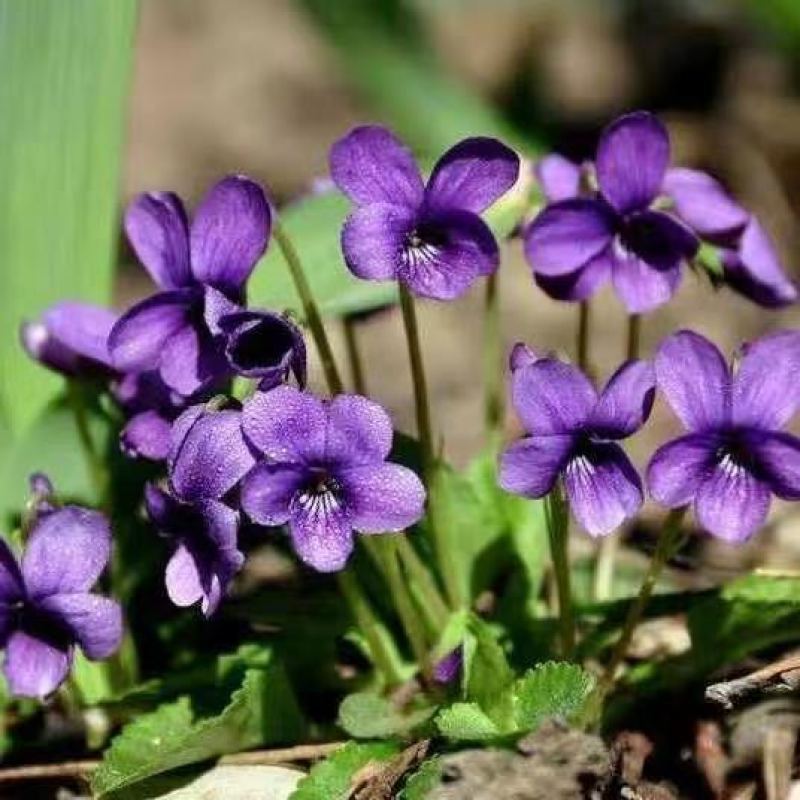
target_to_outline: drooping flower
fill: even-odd
[[[108,378],[113,372],[110,355],[107,345],[108,336],[118,316],[108,309],[85,303],[68,301],[55,304],[43,313],[40,320],[23,323],[20,329],[21,342],[29,356],[47,367],[68,377],[85,377]]]
[[[358,127],[333,145],[330,156],[331,178],[356,206],[342,229],[342,248],[348,268],[359,278],[380,281],[400,280],[415,295],[446,301],[462,295],[479,276],[493,274],[500,258],[495,238],[479,215],[513,186],[519,174],[519,156],[498,141],[490,138],[469,138],[458,143],[439,159],[426,185],[410,152],[389,130],[378,126]]]
[[[203,406],[193,406],[185,411],[173,424],[172,447],[168,463],[170,494],[152,485],[146,489],[146,502],[149,515],[160,532],[173,542],[174,550],[166,570],[165,581],[169,597],[177,606],[190,606],[200,602],[202,612],[208,617],[216,610],[232,579],[242,566],[244,558],[237,546],[239,515],[224,501],[255,463],[250,449],[243,439],[241,428],[241,412],[236,410],[212,411]]]
[[[627,438],[639,429],[648,418],[654,398],[655,378],[652,366],[646,361],[628,361],[616,372],[599,394],[580,369],[552,358],[542,358],[519,368],[512,374],[512,403],[528,435],[510,446],[501,457],[499,483],[506,491],[532,498],[547,496],[561,477],[573,514],[592,536],[605,536],[637,512],[643,501],[640,477],[617,441]]]
[[[695,255],[699,243],[694,234],[671,214],[657,209],[654,204],[662,188],[670,157],[668,132],[657,118],[646,112],[637,112],[620,117],[604,130],[597,149],[595,168],[598,190],[596,194],[570,197],[548,205],[530,225],[526,234],[525,253],[538,283],[551,295],[561,300],[585,300],[610,278],[618,295],[630,313],[644,313],[668,301],[677,288],[681,277],[681,266]],[[576,183],[561,163],[562,174],[557,183],[562,197]]]
[[[89,592],[110,560],[111,537],[108,521],[99,513],[72,505],[40,515],[32,531],[19,565],[5,541],[0,540],[0,640],[5,651],[4,670],[12,695],[43,698],[52,693],[66,678],[71,667],[76,644],[92,661],[107,658],[118,649],[122,636],[122,617],[119,605],[114,600]]]
[[[141,458],[157,461],[164,461],[170,453],[172,424],[186,408],[209,399],[213,386],[188,399],[168,387],[156,370],[142,373],[128,373],[111,385],[111,393],[128,419],[120,434],[120,448],[128,458]]]
[[[224,343],[218,323],[221,317],[237,310],[244,299],[245,284],[256,263],[266,250],[271,228],[271,211],[260,185],[243,176],[229,176],[213,186],[198,208],[190,227],[182,202],[175,194],[163,192],[141,195],[129,206],[125,220],[126,233],[137,255],[159,288],[158,292],[130,308],[113,327],[108,342],[114,366],[122,373],[157,371],[167,386],[187,397],[231,373],[224,355]]]
[[[420,520],[426,493],[418,477],[409,469],[387,461],[393,438],[392,424],[384,409],[366,398],[355,395],[340,395],[328,402],[286,385],[252,396],[243,407],[243,428],[248,441],[264,456],[244,481],[241,490],[242,509],[258,524],[268,526],[288,525],[294,550],[303,562],[322,572],[342,570],[352,551],[354,530],[364,534],[400,531]]]
[[[292,373],[300,386],[304,386],[306,379],[306,348],[301,330],[284,315],[264,310],[242,310],[223,317],[220,321],[220,326],[226,336],[225,354],[231,368],[238,375],[259,380],[258,388],[263,391],[276,387]]]
[[[718,350],[708,339],[690,331],[680,331],[667,338],[660,347],[655,360],[657,385],[689,433],[662,446],[654,455],[647,469],[648,487],[653,498],[665,507],[674,508],[692,504],[699,524],[713,535],[731,542],[742,542],[756,532],[766,519],[772,495],[791,500],[800,500],[800,440],[782,430],[800,406],[800,390],[796,381],[800,370],[800,332],[784,331],[763,337],[745,348],[738,367],[733,373]]]
[[[784,272],[772,241],[758,220],[732,199],[719,182],[706,173],[694,169],[676,168],[667,171],[663,191],[674,204],[676,214],[684,221],[704,240],[720,248],[724,282],[733,289],[756,303],[768,307],[779,307],[793,303],[797,298],[797,288]]]

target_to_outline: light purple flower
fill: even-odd
[[[544,196],[548,203],[553,203],[579,196],[581,191],[582,171],[588,171],[592,169],[590,165],[584,168],[572,161],[557,153],[551,153],[539,160],[534,166],[534,174]]]
[[[512,375],[512,402],[528,436],[511,445],[501,457],[499,483],[506,491],[532,498],[543,497],[551,491],[561,476],[573,514],[592,536],[605,536],[637,512],[643,501],[640,477],[617,441],[627,438],[640,428],[648,418],[654,398],[655,378],[652,366],[646,361],[628,361],[616,372],[599,394],[580,370],[573,366],[551,358],[544,358],[517,369]]]
[[[166,570],[165,583],[170,598],[177,606],[190,606],[200,602],[202,612],[208,617],[216,610],[232,579],[242,566],[244,558],[237,546],[239,515],[224,501],[255,464],[251,450],[243,439],[241,428],[241,412],[234,410],[213,411],[201,406],[193,406],[185,411],[173,424],[172,447],[168,461],[170,494],[150,485],[145,492],[148,513],[160,532],[172,541],[174,550]]]
[[[545,291],[558,299],[577,301],[586,299],[610,278],[618,295],[630,313],[643,313],[667,302],[676,290],[681,277],[681,266],[695,255],[699,244],[695,235],[672,215],[656,209],[653,204],[661,191],[670,158],[670,146],[667,131],[657,118],[646,112],[636,112],[616,119],[602,132],[596,156],[595,168],[599,192],[592,196],[574,196],[548,205],[531,224],[526,234],[525,253],[537,281]],[[556,182],[562,197],[569,188],[562,174]]]
[[[508,361],[509,370],[512,374],[521,368],[529,365],[544,357],[542,353],[532,348],[521,341],[514,344],[511,349],[509,355],[509,363]]]
[[[260,185],[243,176],[229,176],[213,186],[196,211],[190,228],[181,200],[175,194],[163,192],[141,195],[129,206],[125,220],[126,232],[133,248],[159,288],[158,292],[129,309],[112,329],[108,342],[114,365],[120,373],[157,371],[168,387],[187,397],[231,373],[223,352],[224,345],[218,323],[221,317],[237,310],[244,297],[245,284],[256,263],[266,250],[271,228],[271,211]]]
[[[797,298],[796,286],[786,277],[770,238],[758,220],[738,204],[713,177],[701,171],[683,168],[674,168],[667,171],[663,188],[664,193],[674,204],[676,214],[704,240],[720,248],[724,280],[731,288],[759,304],[768,307],[779,307],[793,303]]]
[[[321,572],[342,570],[353,549],[353,532],[376,533],[402,530],[418,521],[423,513],[425,491],[418,477],[409,469],[386,461],[392,445],[393,431],[390,418],[382,408],[366,398],[355,395],[340,395],[328,402],[286,385],[254,396],[245,403],[242,426],[248,440],[264,457],[242,484],[241,506],[258,525],[275,526],[287,524],[295,551],[302,561]]]
[[[108,309],[81,302],[61,302],[47,309],[38,321],[23,323],[20,329],[21,342],[29,356],[51,369],[69,377],[95,377],[106,378],[113,374],[110,355],[107,345],[108,336],[118,316]]]
[[[291,372],[301,387],[306,383],[306,349],[302,333],[298,327],[283,315],[265,310],[242,310],[223,317],[220,321],[220,326],[226,336],[225,354],[231,368],[238,375],[259,380],[258,388],[263,391],[273,388],[286,380]]]
[[[5,651],[4,670],[12,695],[42,698],[50,694],[65,680],[71,667],[76,644],[92,661],[107,658],[118,649],[122,636],[122,617],[120,607],[115,601],[89,592],[110,560],[111,536],[107,521],[99,512],[68,506],[39,516],[19,565],[5,542],[0,539],[0,641]]]
[[[654,455],[646,471],[650,494],[662,505],[672,508],[693,504],[695,515],[701,526],[717,537],[737,543],[747,539],[765,522],[772,495],[791,500],[800,500],[800,440],[782,430],[800,406],[800,332],[783,331],[762,338],[745,348],[737,370],[733,374],[718,349],[704,337],[690,331],[681,331],[667,338],[660,347],[655,360],[657,385],[689,433],[662,446]]]
[[[426,185],[410,152],[389,130],[378,126],[358,127],[333,145],[330,156],[331,178],[356,206],[342,230],[342,248],[349,270],[362,279],[381,281],[399,280],[416,295],[445,301],[462,295],[479,276],[493,274],[500,260],[496,240],[479,215],[513,186],[519,174],[519,157],[494,138],[469,138],[458,143],[439,159]]]

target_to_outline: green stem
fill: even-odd
[[[678,549],[681,541],[681,523],[686,511],[686,507],[671,510],[666,518],[648,569],[636,598],[629,610],[620,637],[615,646],[610,659],[598,683],[596,692],[602,700],[614,684],[617,671],[627,653],[634,631],[640,621],[653,592],[658,579],[665,565]]]
[[[485,397],[485,426],[487,439],[490,447],[495,450],[500,446],[502,439],[504,415],[504,387],[502,363],[502,341],[498,279],[498,273],[496,272],[487,277],[484,310],[484,375]]]
[[[390,654],[384,644],[377,619],[354,573],[347,568],[337,574],[339,587],[352,612],[358,627],[364,635],[374,664],[388,686],[393,686],[401,683],[401,678],[396,671]]]
[[[435,455],[426,375],[422,356],[418,324],[414,299],[405,286],[400,284],[400,301],[407,341],[413,387],[417,427],[417,431],[422,449],[424,467],[427,472],[431,471],[435,461]]]
[[[545,499],[545,510],[547,527],[557,591],[562,656],[566,659],[571,658],[574,650],[576,637],[570,580],[570,569],[568,549],[568,511],[560,486],[556,486]]]
[[[588,352],[591,315],[591,308],[589,299],[580,303],[576,347],[576,353],[577,365],[582,371],[587,372],[589,367],[589,357]]]
[[[362,395],[367,395],[365,375],[357,338],[357,324],[354,315],[346,315],[343,320],[343,327],[345,346],[349,364],[352,381],[356,393]]]
[[[67,380],[67,393],[74,418],[78,435],[97,497],[97,502],[102,506],[106,506],[108,499],[107,494],[109,481],[105,465],[96,447],[92,436],[81,386],[77,381]]]
[[[446,623],[449,616],[449,610],[441,594],[434,578],[405,534],[397,539],[398,554],[403,563],[405,568],[420,594],[423,604],[423,610],[435,630],[440,631]]]
[[[619,535],[611,535],[606,537],[600,542],[595,559],[594,571],[593,592],[595,600],[602,601],[609,599],[612,594],[615,570],[615,565],[620,543]],[[641,345],[641,329],[642,317],[638,314],[630,314],[627,319],[626,352],[626,360],[633,360],[639,357]]]
[[[638,314],[632,314],[628,316],[627,337],[626,358],[629,360],[639,358],[641,342],[640,343],[641,333],[641,325],[642,317]]]
[[[419,330],[414,299],[402,282],[399,287],[400,301],[407,341],[413,388],[418,434],[422,451],[423,463],[428,492],[428,522],[435,548],[438,563],[445,585],[449,602],[454,609],[461,606],[460,590],[458,581],[450,554],[445,530],[437,518],[436,491],[436,462],[430,413],[429,396],[421,349]]]
[[[396,609],[401,621],[416,661],[423,675],[428,679],[431,675],[432,671],[425,631],[415,609],[401,570],[398,550],[394,535],[377,544],[384,545],[380,554],[384,561],[386,576]]]
[[[286,262],[302,305],[305,319],[318,350],[322,367],[330,393],[335,396],[343,391],[343,384],[321,316],[307,279],[302,263],[293,244],[280,223],[276,222],[273,228],[273,235],[279,246]]]

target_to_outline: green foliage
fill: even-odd
[[[535,614],[538,595],[547,560],[546,529],[542,503],[517,497],[504,492],[497,486],[495,454],[489,451],[475,459],[466,472],[460,473],[443,464],[436,474],[437,514],[447,540],[452,543],[450,553],[463,596],[473,598],[493,585],[501,574],[511,578],[498,598],[499,610],[498,617],[512,630]]]
[[[358,739],[382,739],[405,735],[427,721],[432,715],[433,711],[431,707],[416,708],[409,711],[401,711],[389,700],[374,693],[365,691],[348,695],[340,705],[337,724],[351,736]]]
[[[398,795],[398,800],[425,800],[434,789],[440,784],[442,772],[441,763],[439,757],[435,757],[423,762],[419,769],[407,778],[405,786]]]
[[[537,666],[505,689],[503,699],[495,700],[490,708],[483,707],[477,702],[456,703],[438,714],[435,721],[440,733],[451,741],[490,741],[519,736],[537,729],[547,719],[558,717],[568,721],[576,719],[584,709],[593,687],[593,681],[590,675],[575,664],[548,662]]]
[[[292,741],[303,735],[303,723],[282,668],[269,650],[246,645],[234,655],[218,658],[216,687],[199,692],[197,696],[185,695],[135,719],[114,739],[101,764],[92,777],[92,788],[98,797],[110,797],[154,776],[227,753],[272,743]]]
[[[281,222],[296,248],[307,275],[313,293],[323,315],[338,316],[360,311],[367,311],[394,303],[398,295],[394,284],[359,280],[350,273],[343,261],[340,245],[340,233],[350,203],[337,191],[303,198],[281,212]],[[292,310],[298,317],[302,317],[302,310],[289,272],[279,247],[273,242],[267,253],[257,266],[249,283],[250,300],[253,304]]]
[[[400,747],[395,742],[381,742],[359,743],[351,742],[312,768],[308,776],[301,781],[289,800],[347,800],[350,796],[351,783],[354,775],[369,764],[387,762],[400,752]]]
[[[28,498],[28,477],[32,472],[41,471],[47,473],[52,480],[60,497],[65,500],[76,499],[87,501],[97,500],[91,471],[79,437],[73,410],[66,396],[62,395],[51,402],[42,412],[33,424],[5,450],[0,453],[0,513],[5,518],[21,509]],[[111,432],[108,421],[102,416],[96,404],[89,397],[86,406],[91,434],[99,453],[105,453]]]
[[[4,185],[0,197],[0,357],[0,431],[0,438],[15,439],[40,412],[58,387],[55,378],[27,359],[18,343],[18,325],[53,302],[69,298],[109,302],[116,235],[120,156],[136,8],[136,0],[23,0],[0,0],[0,73],[5,76],[0,87],[0,171]],[[4,456],[9,449],[2,441]]]

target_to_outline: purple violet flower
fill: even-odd
[[[348,268],[359,278],[378,281],[399,280],[416,295],[446,301],[462,295],[479,276],[493,274],[500,260],[496,239],[479,215],[512,187],[519,176],[519,157],[499,141],[489,138],[470,138],[459,142],[439,159],[426,185],[410,152],[389,130],[378,126],[358,127],[333,145],[330,155],[331,178],[356,206],[342,229],[342,249]]]
[[[800,332],[784,331],[763,337],[745,348],[737,370],[733,374],[718,349],[704,337],[690,331],[679,331],[661,343],[655,362],[657,385],[689,433],[662,446],[654,455],[647,469],[647,484],[654,499],[666,507],[675,508],[692,503],[698,523],[716,537],[735,543],[746,541],[765,522],[772,495],[791,500],[800,500],[800,440],[782,430],[800,406],[797,376],[800,372]]]
[[[552,153],[545,156],[534,165],[534,175],[548,204],[578,197],[581,192],[582,173],[593,169],[590,164],[583,167],[557,153]]]
[[[156,192],[141,195],[129,207],[124,221],[127,235],[140,260],[159,287],[158,292],[130,308],[113,327],[108,342],[114,365],[118,371],[126,373],[156,370],[168,387],[187,397],[231,373],[224,356],[219,318],[236,310],[244,298],[244,286],[256,263],[266,250],[271,230],[271,211],[260,185],[243,176],[228,176],[213,187],[198,207],[190,228],[182,202],[174,193]]]
[[[424,510],[425,490],[418,477],[406,467],[386,462],[392,444],[393,430],[390,418],[382,408],[366,398],[355,395],[339,395],[328,402],[286,385],[265,393],[258,392],[246,402],[243,413],[243,429],[248,440],[264,457],[242,483],[241,506],[257,524],[268,526],[288,525],[293,547],[302,561],[321,572],[342,570],[352,552],[354,530],[367,534],[402,530],[420,520]]]
[[[30,357],[47,367],[68,377],[93,377],[108,378],[113,372],[107,342],[110,331],[117,320],[117,314],[107,309],[82,302],[61,302],[49,307],[38,321],[23,323],[20,329],[20,336],[23,346]]]
[[[433,670],[433,678],[435,682],[441,685],[449,685],[461,677],[463,670],[463,646],[459,645],[435,663]]]
[[[531,224],[526,234],[525,253],[539,285],[554,298],[573,301],[585,300],[610,278],[618,295],[630,313],[647,312],[668,301],[679,285],[682,264],[694,256],[698,248],[698,239],[682,222],[653,206],[662,188],[670,157],[668,132],[657,118],[644,111],[619,117],[602,132],[596,155],[596,176],[599,190],[596,195],[572,197],[548,205]],[[564,165],[560,164],[562,173],[555,183],[560,197],[572,184],[564,178]]]
[[[534,363],[544,357],[541,353],[521,341],[514,344],[510,350],[508,363],[509,371],[512,374],[521,368]]]
[[[512,376],[512,402],[528,436],[511,445],[501,457],[499,484],[507,491],[532,498],[539,498],[548,494],[561,476],[574,515],[591,536],[605,536],[637,512],[643,500],[640,478],[617,441],[629,437],[643,425],[651,411],[655,390],[655,378],[652,366],[646,361],[629,361],[619,368],[600,394],[577,367],[549,358],[544,358],[517,369]]]
[[[207,391],[194,398],[186,398],[169,388],[155,371],[141,373],[129,373],[113,384],[110,390],[129,420],[120,433],[120,446],[124,454],[130,458],[142,458],[155,461],[164,461],[170,452],[172,424],[188,406],[209,399]]]
[[[122,618],[120,606],[114,600],[89,592],[110,560],[111,534],[107,520],[99,512],[68,506],[39,516],[30,536],[19,564],[6,543],[0,539],[0,639],[5,652],[4,670],[12,695],[43,698],[51,694],[65,679],[71,667],[76,644],[92,661],[107,658],[118,649],[122,636]]]
[[[292,372],[300,387],[304,386],[306,381],[306,348],[301,330],[282,314],[264,310],[242,310],[223,317],[220,321],[220,326],[226,336],[225,354],[229,364],[236,374],[249,378],[259,379],[258,388],[264,392],[284,382]]]
[[[668,170],[664,183],[664,192],[674,204],[676,214],[684,221],[703,239],[721,248],[723,280],[734,290],[762,306],[779,307],[793,303],[797,298],[797,289],[784,273],[772,241],[757,219],[734,201],[714,178],[701,171],[682,168]]]
[[[229,584],[245,560],[237,545],[239,516],[223,499],[233,491],[255,463],[252,453],[243,438],[241,428],[241,412],[234,410],[211,411],[202,406],[193,406],[185,411],[173,425],[171,454],[168,461],[170,494],[150,484],[146,490],[146,503],[149,515],[160,532],[174,543],[174,551],[166,570],[165,583],[169,597],[176,605],[184,607],[200,602],[202,612],[208,617],[216,610]]]

